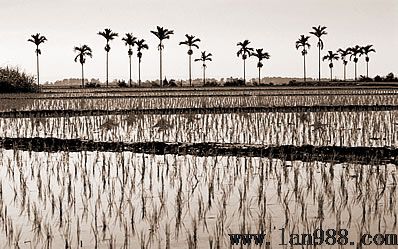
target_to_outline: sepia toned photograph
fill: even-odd
[[[284,249],[305,248],[398,249],[398,0],[125,0],[0,0],[0,249],[78,249]]]

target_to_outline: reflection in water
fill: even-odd
[[[291,161],[254,157],[249,158],[229,156],[210,157],[136,154],[129,152],[61,152],[55,153],[6,150],[2,149],[0,155],[1,196],[0,201],[0,247],[9,247],[31,244],[32,248],[69,246],[73,248],[121,248],[230,248],[228,233],[257,233],[264,231],[273,248],[280,248],[279,228],[285,228],[287,233],[309,233],[317,228],[340,228],[349,230],[350,241],[358,241],[358,235],[367,232],[374,233],[395,232],[397,222],[397,166],[385,165],[334,164],[330,163]]]

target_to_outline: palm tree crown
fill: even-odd
[[[86,58],[88,55],[91,59],[92,55],[92,50],[89,46],[85,45],[78,47],[74,47],[74,52],[76,52],[78,53],[74,60],[76,62],[80,62],[78,63],[84,64],[86,60]]]
[[[188,52],[189,58],[189,80],[190,86],[192,86],[191,69],[191,56],[193,53],[192,47],[199,48],[199,46],[195,43],[202,41],[198,38],[195,38],[195,36],[186,34],[185,37],[188,38],[184,41],[179,43],[179,45],[187,45],[189,48]]]
[[[257,57],[259,61],[257,65],[257,67],[261,68],[264,65],[260,62],[264,59],[269,59],[270,57],[269,53],[267,52],[263,52],[263,49],[256,49],[255,52],[253,52],[252,51],[251,56]]]
[[[210,53],[206,53],[208,52],[205,51],[201,52],[201,57],[194,60],[197,61],[202,61],[203,65],[202,63],[203,69],[203,83],[205,86],[206,82],[206,78],[205,73],[207,65],[206,66],[206,61],[212,61],[212,54]]]
[[[212,61],[212,54],[210,53],[206,53],[206,51],[202,51],[204,52],[201,52],[201,57],[194,60],[197,61],[203,61],[201,62],[205,63],[205,61]]]
[[[148,45],[146,44],[144,39],[141,39],[136,41],[137,49],[137,56],[139,59],[140,62],[142,57],[142,52],[140,52],[144,49],[149,49]]]
[[[349,47],[350,59],[351,61],[353,57],[353,60],[355,64],[355,82],[357,79],[357,67],[358,57],[360,57],[363,53],[363,48],[358,45],[355,46],[350,48]]]
[[[251,52],[255,49],[248,47],[251,41],[247,40],[245,40],[242,42],[237,43],[237,47],[238,45],[240,47],[237,53],[238,58],[240,56],[241,56],[243,60],[243,63],[244,83],[246,83],[245,77],[246,79],[245,66],[245,61],[251,54]]]
[[[309,49],[310,47],[309,41],[308,43],[310,37],[308,36],[301,35],[299,39],[296,42],[296,48],[297,50],[301,48],[303,48],[302,53],[302,55],[304,55],[308,53],[307,48]]]
[[[105,49],[106,52],[109,52],[110,50],[109,41],[114,40],[117,36],[118,38],[118,33],[112,32],[112,30],[107,28],[105,29],[104,30],[104,31],[97,32],[99,33],[97,34],[103,36],[106,40],[107,43],[104,49]]]
[[[189,46],[188,54],[191,55],[192,55],[192,49],[191,49],[192,47],[199,48],[199,47],[196,43],[201,41],[200,39],[195,37],[196,36],[186,34],[185,37],[188,38],[184,41],[179,43],[179,45],[185,45]]]
[[[296,48],[297,50],[301,48],[302,48],[301,54],[302,54],[304,61],[303,66],[304,64],[304,82],[306,82],[306,63],[305,57],[308,52],[308,50],[306,50],[310,48],[310,45],[308,41],[310,37],[309,36],[301,35],[299,39],[296,42]]]
[[[159,39],[159,43],[158,47],[160,58],[160,76],[159,83],[162,87],[163,86],[162,75],[162,51],[164,47],[162,43],[163,40],[168,39],[169,39],[171,34],[175,34],[173,30],[169,30],[159,26],[157,26],[157,30],[155,31],[149,31],[153,34]]]
[[[332,82],[333,76],[332,72],[333,64],[333,60],[338,60],[339,58],[338,54],[333,52],[334,51],[328,51],[328,54],[323,57],[323,61],[327,60],[331,63],[329,63],[330,73],[330,79]]]
[[[327,35],[327,32],[325,31],[327,27],[318,25],[320,26],[316,27],[312,27],[313,29],[313,31],[309,32],[311,34],[317,37],[318,39],[318,41],[317,46],[322,50],[324,46],[323,42],[321,38],[323,35]]]
[[[84,87],[84,70],[83,66],[86,61],[86,57],[89,56],[91,59],[92,55],[92,51],[90,47],[86,45],[85,45],[78,47],[74,47],[74,52],[77,52],[77,55],[74,60],[75,62],[79,62],[81,64],[82,76],[82,87]]]
[[[48,40],[47,39],[45,36],[40,35],[40,33],[36,33],[38,34],[31,35],[31,37],[28,41],[33,43],[36,45],[36,49],[35,51],[36,55],[37,73],[37,83],[40,88],[40,82],[39,65],[39,56],[41,53],[41,51],[38,46]]]
[[[124,41],[126,46],[130,46],[129,47],[128,55],[131,56],[133,52],[132,51],[131,47],[133,47],[135,45],[137,38],[133,36],[134,35],[130,33],[126,33],[125,35],[126,36],[122,38],[122,41]]]
[[[45,36],[40,35],[40,33],[36,33],[38,34],[31,35],[31,38],[27,40],[35,44],[37,48],[36,50],[36,54],[41,54],[41,50],[38,48],[40,44],[41,44],[48,40],[47,39]]]
[[[264,59],[269,59],[270,57],[269,53],[267,52],[263,52],[263,49],[256,49],[254,53],[253,51],[250,55],[258,58],[258,61],[257,65],[259,72],[258,71],[259,75],[258,76],[259,84],[261,84],[261,69],[263,66],[262,62],[260,62]]]
[[[372,52],[376,52],[374,48],[373,47],[372,49],[373,45],[367,45],[361,48],[362,49],[362,53],[366,56],[366,60],[368,63],[369,59],[368,54]]]
[[[139,60],[139,66],[138,70],[139,78],[139,86],[141,86],[141,72],[140,74],[141,68],[141,64],[142,52],[140,52],[144,49],[148,49],[149,48],[147,44],[146,44],[144,39],[141,39],[136,41],[137,49],[137,56]]]
[[[325,26],[320,26],[320,25],[317,27],[313,27],[311,28],[314,30],[309,33],[317,37],[318,39],[317,48],[318,46],[318,65],[319,63],[318,72],[318,81],[321,81],[321,50],[323,50],[324,44],[323,45],[323,41],[321,38],[322,36],[327,34]]]
[[[346,68],[347,62],[348,64],[347,58],[350,54],[350,50],[349,48],[345,49],[341,49],[340,47],[337,52],[339,53],[342,61],[343,61],[344,69],[344,82],[346,79]]]
[[[169,30],[159,26],[157,26],[157,30],[155,31],[149,31],[157,37],[160,41],[158,48],[158,49],[162,49],[163,48],[162,41],[166,39],[169,39],[171,34],[174,34],[174,32],[173,30]]]
[[[251,53],[254,49],[247,46],[251,43],[250,42],[249,40],[245,40],[242,42],[237,43],[237,46],[240,46],[240,48],[237,53],[237,57],[242,56],[243,61],[244,60],[247,59],[248,55],[249,57]]]

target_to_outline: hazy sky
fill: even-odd
[[[384,75],[390,72],[398,73],[398,0],[201,0],[197,1],[185,0],[9,0],[0,0],[0,35],[1,39],[0,54],[0,66],[15,65],[24,69],[29,73],[35,74],[35,65],[34,44],[26,42],[30,35],[39,32],[48,37],[48,42],[42,45],[41,68],[41,78],[42,82],[72,77],[80,78],[80,65],[74,62],[73,46],[88,44],[93,50],[93,58],[88,60],[85,66],[87,77],[105,79],[105,39],[97,35],[98,31],[109,28],[123,36],[127,32],[131,32],[136,36],[146,40],[151,49],[143,52],[142,69],[142,79],[157,79],[159,70],[159,54],[157,49],[158,39],[149,32],[158,25],[175,31],[170,40],[165,40],[164,61],[164,74],[167,78],[182,79],[188,78],[188,62],[187,47],[178,45],[186,33],[194,35],[201,39],[200,49],[213,53],[213,62],[208,63],[207,76],[212,77],[240,77],[243,73],[242,60],[236,56],[237,48],[236,43],[248,38],[254,48],[263,48],[271,54],[271,59],[265,62],[262,72],[263,76],[302,76],[302,56],[293,46],[300,34],[308,34],[312,26],[322,25],[327,26],[328,35],[324,37],[325,49],[322,54],[348,46],[373,44],[377,52],[371,55],[370,75],[379,74]],[[110,79],[128,79],[128,63],[127,48],[119,37],[111,43],[110,64]],[[309,77],[317,77],[317,57],[316,38],[311,38],[312,47],[309,52],[307,63]],[[257,77],[256,58],[249,58],[247,65],[247,78]],[[201,63],[197,62],[193,64],[193,78],[201,77]],[[342,77],[342,64],[338,61],[335,65],[335,76]],[[136,54],[134,50],[133,73],[133,80],[137,79],[137,65]],[[329,77],[328,63],[324,62],[322,66],[322,77]],[[360,59],[359,74],[365,74],[364,58]],[[348,76],[353,77],[353,63],[348,66]],[[199,50],[194,50],[194,56],[199,57]]]

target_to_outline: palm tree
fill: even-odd
[[[201,57],[197,59],[194,60],[197,61],[202,61],[203,65],[202,64],[203,68],[203,84],[204,86],[206,82],[205,81],[206,77],[205,76],[205,72],[207,65],[206,66],[206,61],[212,61],[212,54],[210,53],[206,54],[206,51],[202,51],[204,52],[201,52]]]
[[[122,39],[125,43],[125,45],[129,47],[128,53],[129,59],[129,84],[131,88],[132,86],[132,73],[131,62],[131,58],[133,54],[132,47],[133,47],[135,43],[137,38],[135,37],[130,33],[126,33],[126,36],[123,38]]]
[[[362,50],[363,54],[367,57],[365,58],[366,60],[367,74],[367,78],[369,78],[368,74],[369,74],[368,66],[369,64],[369,58],[368,54],[372,52],[376,52],[375,49],[371,48],[374,46],[372,45],[367,45],[363,47],[362,46]]]
[[[310,46],[310,45],[308,41],[310,37],[308,36],[301,35],[299,39],[296,42],[296,49],[298,49],[302,47],[303,51],[302,49],[301,54],[303,55],[304,61],[304,82],[306,82],[306,62],[305,57],[308,52],[307,47],[309,50]]]
[[[260,62],[264,59],[269,59],[270,57],[269,53],[267,52],[263,52],[263,49],[256,49],[256,52],[251,53],[251,55],[257,57],[258,59],[258,64],[257,64],[259,75],[259,84],[261,84],[261,69],[263,66],[262,62]]]
[[[143,39],[141,39],[136,41],[137,49],[137,56],[139,60],[138,68],[139,78],[139,86],[141,86],[141,81],[140,66],[141,62],[142,54],[141,50],[143,49],[147,49],[149,48],[147,44],[145,44],[145,40]]]
[[[191,69],[191,57],[193,53],[192,47],[195,47],[199,49],[199,47],[196,43],[202,41],[198,38],[195,38],[195,36],[186,34],[185,36],[187,39],[188,40],[179,43],[179,45],[185,45],[189,46],[188,54],[189,56],[189,78],[190,86],[192,86]]]
[[[37,58],[37,82],[40,89],[39,71],[39,56],[41,53],[41,51],[38,46],[48,40],[47,39],[45,36],[40,35],[40,33],[36,33],[38,34],[31,35],[31,37],[28,41],[33,43],[36,45],[36,49],[35,51]]]
[[[114,38],[118,36],[118,33],[113,33],[111,29],[107,29],[107,28],[102,31],[98,32],[98,36],[99,35],[103,36],[106,40],[106,44],[105,48],[104,48],[107,54],[106,55],[106,84],[108,88],[109,79],[108,81],[108,70],[109,52],[111,48],[109,44],[110,41],[114,39]]]
[[[244,76],[244,84],[246,84],[245,76],[245,60],[246,60],[248,56],[250,56],[252,51],[254,49],[247,46],[251,43],[250,42],[249,40],[245,40],[242,42],[237,43],[237,46],[240,46],[240,48],[237,53],[237,57],[242,56],[243,62],[243,66],[244,66],[243,70]]]
[[[357,81],[357,69],[358,57],[359,57],[363,54],[362,47],[361,47],[357,45],[354,47],[349,48],[350,56],[350,61],[354,56],[353,62],[354,60],[355,66],[355,81]]]
[[[338,54],[333,52],[334,51],[328,51],[328,54],[323,57],[323,61],[327,60],[329,61],[330,75],[330,81],[332,81],[333,77],[332,71],[333,67],[333,60],[337,60],[339,59]]]
[[[160,53],[160,85],[163,86],[162,77],[162,51],[164,47],[164,46],[162,43],[163,40],[168,39],[169,39],[171,34],[175,34],[173,30],[169,30],[162,27],[157,26],[157,30],[155,31],[149,31],[153,34],[159,39],[159,42],[158,49]]]
[[[344,68],[344,81],[346,81],[346,66],[348,62],[346,58],[349,54],[350,56],[350,52],[349,48],[347,49],[341,49],[341,48],[337,51],[340,55],[340,57],[343,62]]]
[[[76,62],[80,62],[81,66],[82,78],[82,86],[84,89],[84,68],[83,66],[86,61],[86,56],[92,57],[92,51],[90,47],[86,45],[85,45],[78,47],[74,47],[74,52],[76,52],[78,53],[74,60]]]
[[[321,80],[321,50],[323,50],[324,45],[322,39],[321,40],[322,35],[326,35],[328,33],[325,31],[327,27],[318,25],[320,26],[316,27],[312,27],[314,31],[310,32],[309,33],[317,37],[318,39],[317,48],[318,46],[319,54],[318,53],[319,61],[319,83]]]

